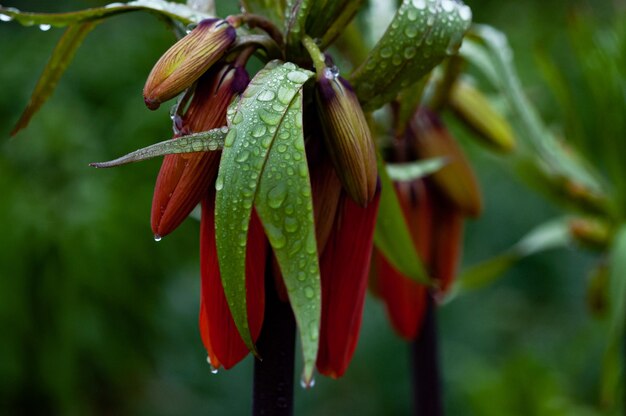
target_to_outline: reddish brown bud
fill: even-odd
[[[377,180],[377,172],[375,148],[368,125],[356,95],[347,81],[342,78],[328,67],[325,72],[325,76],[318,79],[317,90],[317,108],[324,132],[327,147],[339,178],[348,195],[361,206],[366,206],[373,198],[375,193]]]
[[[482,200],[477,180],[469,163],[459,146],[442,123],[436,114],[424,109],[420,109],[410,122],[407,132],[415,138],[415,149],[419,157],[423,159],[442,157],[448,158],[449,163],[444,167],[432,175],[433,180],[437,187],[463,214],[474,217],[480,215],[482,208]]]
[[[162,102],[169,100],[190,86],[215,63],[223,56],[235,40],[236,36],[235,29],[223,19],[206,19],[199,23],[197,27],[167,50],[157,62],[153,68],[146,82],[143,93],[146,106],[153,110],[158,108]]]

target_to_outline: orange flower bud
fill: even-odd
[[[143,92],[145,102],[148,108],[155,110],[164,102],[174,97],[191,85],[215,63],[223,56],[235,40],[236,36],[235,29],[223,19],[207,19],[200,22],[197,27],[167,50],[157,62],[148,77]]]

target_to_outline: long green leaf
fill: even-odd
[[[393,266],[404,275],[421,283],[427,284],[431,283],[416,251],[411,237],[408,231],[406,222],[392,182],[388,174],[383,161],[378,157],[378,169],[381,185],[381,193],[379,209],[374,238],[374,242],[376,246]]]
[[[12,7],[7,8],[0,6],[0,15],[6,16],[3,20],[14,20],[25,26],[40,25],[49,25],[60,27],[93,20],[97,20],[109,17],[113,15],[129,12],[142,10],[154,13],[168,17],[186,24],[191,23],[197,23],[202,20],[213,16],[192,9],[183,4],[159,0],[137,0],[126,3],[112,3],[103,7],[87,9],[81,11],[62,13],[38,13],[24,12]]]
[[[263,16],[267,18],[274,23],[277,27],[282,28],[284,20],[285,0],[242,0],[241,2],[244,9],[247,13],[255,14]]]
[[[279,264],[300,333],[304,359],[304,379],[311,380],[317,354],[319,328],[321,316],[321,293],[311,191],[302,127],[302,86],[313,74],[292,64],[273,61],[257,74],[239,100],[228,112],[230,130],[226,138],[216,185],[216,240],[224,290],[236,325],[247,346],[254,349],[247,322],[245,275],[246,236],[252,208],[254,204]]]
[[[605,404],[611,406],[615,401],[618,384],[623,372],[624,361],[619,357],[624,348],[623,342],[626,326],[626,223],[620,227],[615,237],[609,261],[609,291],[610,295],[609,306],[609,315],[610,325],[608,341],[604,361],[604,366],[602,378],[602,399]]]
[[[150,159],[156,157],[171,154],[202,152],[219,150],[223,148],[224,143],[224,139],[228,131],[228,127],[223,127],[204,132],[196,133],[181,137],[160,142],[135,151],[111,161],[91,163],[90,166],[98,168],[106,168],[115,167],[127,164]]]
[[[362,65],[355,70],[350,80],[365,110],[373,110],[394,99],[400,91],[414,83],[428,73],[446,57],[457,52],[465,33],[471,22],[471,10],[467,5],[451,0],[404,0],[386,31]]]
[[[55,48],[50,59],[47,64],[34,89],[29,102],[12,131],[10,135],[14,135],[19,131],[27,126],[32,117],[41,107],[52,94],[59,80],[67,68],[74,56],[78,48],[82,43],[87,34],[96,26],[97,21],[91,21],[86,23],[74,24],[68,27],[60,39]]]
[[[513,246],[504,252],[492,258],[479,263],[465,270],[457,280],[453,290],[454,296],[466,291],[479,289],[495,281],[511,267],[525,257],[548,250],[568,246],[571,242],[568,218],[558,218],[540,225],[532,230]]]
[[[575,156],[571,151],[566,149],[554,136],[544,124],[533,107],[524,94],[521,83],[513,65],[513,53],[504,34],[489,26],[483,25],[473,25],[472,30],[472,37],[465,41],[460,51],[461,55],[481,69],[495,85],[505,95],[511,110],[511,123],[515,126],[518,135],[535,156],[539,155],[544,162],[544,166],[550,169],[552,175],[570,178],[574,181],[599,194],[605,193],[604,185],[599,179],[599,175]],[[476,37],[479,42],[474,41]]]

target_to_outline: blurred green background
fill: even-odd
[[[9,132],[26,103],[37,79],[62,31],[54,28],[46,32],[12,23],[0,23],[0,368],[0,414],[97,415],[161,415],[248,414],[251,404],[251,357],[231,371],[211,375],[196,327],[199,301],[198,224],[191,219],[160,243],[153,242],[149,224],[151,197],[160,161],[149,161],[112,170],[97,170],[87,167],[88,162],[107,160],[171,136],[167,107],[152,113],[143,106],[141,91],[149,69],[175,38],[158,19],[146,14],[132,13],[111,18],[89,35],[55,93],[26,130],[9,140]],[[586,304],[587,273],[596,259],[578,249],[552,251],[523,261],[491,287],[459,297],[439,310],[446,413],[450,415],[603,415],[597,401],[606,325],[590,316]],[[411,413],[407,346],[392,334],[380,303],[368,297],[359,346],[347,375],[339,381],[319,377],[313,390],[296,390],[296,415],[339,414],[379,415]],[[562,69],[574,64],[561,53],[567,19],[574,9],[601,19],[612,10],[612,2],[468,0],[476,21],[494,25],[508,34],[525,89],[550,126],[560,115],[532,56],[538,47],[552,55]],[[464,266],[474,264],[509,247],[534,226],[559,214],[558,210],[519,183],[503,169],[503,164],[468,141],[458,132],[478,170],[487,207],[483,217],[466,225]],[[107,4],[100,0],[4,1],[2,5],[35,11],[68,11]],[[218,2],[218,7],[234,7],[234,2]]]

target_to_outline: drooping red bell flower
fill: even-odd
[[[396,141],[392,156],[394,162],[407,162],[419,158],[446,157],[449,164],[428,178],[396,183],[396,192],[416,251],[430,275],[437,283],[437,295],[442,296],[449,290],[454,280],[461,256],[464,216],[469,215],[478,215],[482,208],[477,182],[469,164],[459,147],[436,115],[422,108],[414,115],[404,135]],[[375,290],[382,298],[395,331],[406,340],[413,340],[419,333],[427,302],[428,288],[405,276],[391,265],[378,251],[375,256]]]
[[[178,227],[205,195],[208,188],[215,180],[219,166],[220,152],[210,152],[166,155],[156,182],[151,215],[152,230],[157,239],[168,234]],[[244,90],[249,81],[249,77],[242,65],[222,64],[213,68],[199,79],[188,109],[175,122],[179,131],[177,136],[218,128],[226,124],[226,110],[233,98]]]

